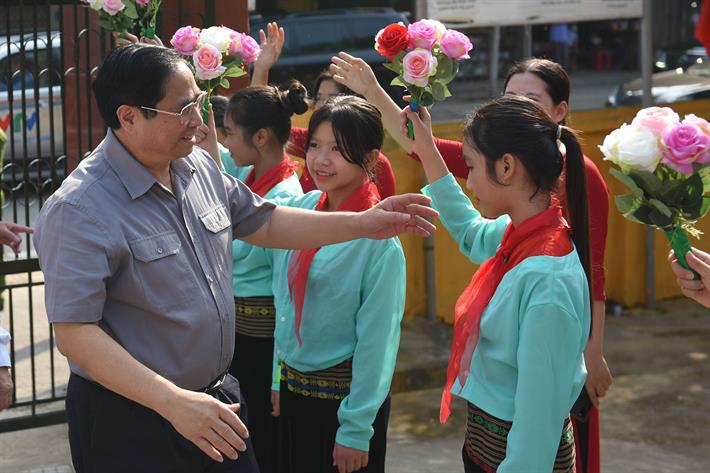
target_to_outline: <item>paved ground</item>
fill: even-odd
[[[604,403],[602,414],[602,463],[605,472],[623,473],[710,472],[710,329],[710,311],[686,299],[663,302],[657,312],[640,309],[625,312],[621,317],[607,317],[607,358],[615,376],[614,385]],[[461,471],[460,450],[463,432],[463,405],[458,403],[448,424],[441,426],[437,423],[440,389],[442,376],[450,341],[450,331],[438,324],[420,319],[406,322],[394,388],[400,393],[394,395],[388,447],[388,473],[428,473],[442,471]],[[65,424],[10,433],[0,434],[0,471],[4,473],[71,473]]]

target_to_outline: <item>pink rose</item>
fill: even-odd
[[[170,44],[179,52],[184,55],[192,55],[197,47],[199,42],[200,34],[200,29],[188,25],[177,30],[170,41]]]
[[[408,26],[409,40],[409,48],[421,48],[431,50],[443,33],[435,22],[428,20],[420,20],[420,21],[413,23]]]
[[[205,44],[198,49],[193,55],[193,59],[197,77],[201,80],[210,80],[218,77],[226,71],[226,67],[222,66],[222,54],[216,47],[209,44]]]
[[[429,50],[418,48],[413,51],[411,51],[405,55],[402,61],[404,71],[403,76],[404,81],[420,87],[426,87],[429,83],[429,77],[435,74],[438,63],[437,58],[433,56]]]
[[[706,135],[699,127],[693,124],[673,123],[665,128],[661,134],[661,146],[663,154],[662,163],[686,175],[692,174],[693,170],[692,163],[705,164],[710,162],[710,136]]]
[[[152,0],[135,0],[135,2],[137,5],[144,6],[148,4]]]
[[[228,53],[230,55],[240,55],[242,46],[241,40],[242,34],[231,29],[229,34],[231,41],[229,46]]]
[[[649,107],[639,111],[632,122],[632,125],[648,128],[657,136],[670,124],[680,122],[680,117],[671,108],[665,107]]]
[[[241,49],[239,53],[241,55],[242,59],[245,64],[251,64],[257,60],[261,51],[260,47],[256,41],[251,37],[247,34],[241,34]]]
[[[447,56],[454,60],[459,61],[463,59],[468,59],[471,57],[467,54],[473,47],[472,43],[466,35],[458,31],[449,29],[443,35],[440,42],[441,51]]]
[[[125,5],[122,0],[104,0],[103,6],[103,10],[107,12],[109,15],[114,16],[125,8]]]
[[[682,123],[686,124],[690,124],[698,126],[706,135],[710,136],[710,124],[704,119],[693,114],[688,114],[690,115],[686,115]]]

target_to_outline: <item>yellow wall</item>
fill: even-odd
[[[613,196],[625,193],[625,188],[609,174],[609,164],[603,160],[597,147],[608,133],[622,124],[632,120],[638,108],[615,108],[576,112],[572,115],[569,125],[581,132],[584,151],[598,166],[607,183],[610,193],[609,220],[605,263],[607,273],[606,284],[607,296],[627,306],[642,304],[645,300],[645,227],[625,220],[617,210],[613,202]],[[439,318],[448,322],[453,322],[453,307],[458,296],[470,280],[476,268],[459,252],[455,243],[438,221],[439,230],[435,235],[436,314]],[[406,316],[423,315],[426,311],[426,296],[423,239],[405,235],[402,240],[407,260],[408,278]],[[383,151],[390,158],[397,180],[397,193],[418,192],[423,184],[421,166],[406,155],[391,138],[387,137]],[[665,261],[669,248],[663,233],[656,231],[655,236],[656,260],[656,294],[659,299],[680,296],[673,274]],[[690,113],[710,118],[710,101],[697,101],[672,105],[681,116]],[[442,138],[461,140],[462,123],[442,123],[434,126],[435,135]],[[710,238],[704,237],[702,241],[692,240],[692,245],[710,252]],[[706,235],[710,234],[710,216],[697,225]],[[307,117],[298,117],[296,126],[307,126]]]

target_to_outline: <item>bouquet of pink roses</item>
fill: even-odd
[[[208,98],[217,86],[229,88],[228,77],[239,77],[246,74],[246,66],[256,61],[261,51],[257,42],[247,34],[240,33],[223,26],[215,26],[200,30],[191,26],[186,26],[177,30],[170,41],[171,45],[178,51],[189,58],[189,62],[193,68],[198,86],[208,92]],[[203,114],[206,118],[210,100],[206,100]]]
[[[390,84],[405,87],[411,95],[410,106],[415,113],[422,106],[431,106],[434,102],[443,100],[451,95],[447,86],[458,73],[460,61],[471,58],[468,53],[474,47],[468,37],[459,31],[448,29],[439,21],[424,19],[406,26],[401,23],[393,23],[378,32],[375,38],[375,49],[390,61],[384,66],[399,74]]]
[[[611,168],[611,173],[629,189],[632,193],[615,197],[616,206],[627,219],[663,230],[681,265],[689,270],[685,256],[690,249],[687,233],[698,238],[701,232],[693,226],[700,218],[704,217],[710,208],[710,197],[704,195],[710,192],[710,124],[705,120],[692,114],[687,116],[681,121],[679,115],[667,107],[651,107],[640,110],[630,125],[625,124],[608,135],[600,147],[605,159],[619,166],[621,170]]]
[[[96,12],[99,16],[99,23],[101,27],[107,30],[118,33],[124,38],[126,32],[132,31],[137,22],[140,26],[142,35],[151,38],[155,38],[155,29],[157,13],[162,0],[82,0],[88,7]]]

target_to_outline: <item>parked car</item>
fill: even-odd
[[[63,153],[63,126],[61,80],[61,62],[60,57],[61,37],[59,32],[51,32],[48,38],[46,33],[35,36],[0,36],[0,125],[7,135],[8,141],[6,146],[4,168],[2,179],[7,180],[11,178],[13,164],[17,166],[16,174],[24,174],[24,166],[29,166],[35,173],[38,166],[43,166],[43,172],[48,173],[48,159]]]
[[[652,75],[652,94],[655,103],[668,103],[697,100],[710,98],[710,62],[703,62],[690,66],[686,71],[679,67],[675,70],[657,73]],[[606,106],[617,106],[638,105],[642,103],[643,89],[641,78],[619,85],[606,101]]]
[[[291,14],[276,20],[285,30],[286,40],[281,57],[270,73],[270,82],[279,84],[295,78],[309,87],[313,81],[330,63],[330,59],[340,51],[345,51],[366,61],[374,70],[380,83],[392,92],[397,92],[401,97],[401,88],[391,90],[389,83],[395,75],[381,65],[386,61],[374,48],[374,38],[378,31],[391,23],[400,22],[408,24],[406,16],[391,8],[357,8],[353,9],[338,9],[315,12]],[[266,29],[266,23],[254,24],[250,31],[251,36],[258,40],[258,29]]]
[[[685,42],[669,46],[656,50],[655,57],[654,68],[656,72],[666,71],[681,68],[686,69],[692,65],[708,61],[708,56],[706,48],[698,43],[694,42]]]

